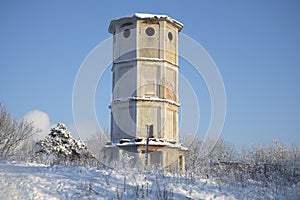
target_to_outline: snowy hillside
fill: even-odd
[[[246,186],[234,185],[222,185],[210,179],[190,178],[185,174],[181,174],[177,173],[172,175],[161,170],[157,170],[155,172],[148,172],[124,170],[114,170],[103,168],[95,168],[89,169],[78,166],[49,166],[16,162],[11,163],[2,161],[0,164],[0,199],[263,199],[287,199],[284,195],[276,196],[272,194],[272,190],[268,190],[267,188],[255,183]],[[297,199],[296,186],[288,191],[289,199]]]

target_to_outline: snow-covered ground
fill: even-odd
[[[49,166],[34,164],[2,161],[0,164],[0,199],[279,199],[286,199],[283,195],[275,196],[267,187],[261,187],[257,184],[242,186],[229,184],[225,185],[218,184],[214,181],[210,179],[192,178],[187,178],[185,174],[178,174],[174,175],[158,170],[155,172],[146,172],[134,170],[113,170],[105,168],[95,168],[89,169],[79,166]],[[296,190],[297,186],[286,192],[290,193]],[[296,193],[288,198],[297,199]]]

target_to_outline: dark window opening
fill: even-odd
[[[126,29],[125,31],[124,29],[123,35],[126,39],[127,38],[130,36],[130,29]]]
[[[156,33],[155,32],[154,28],[150,27],[148,27],[148,29],[147,27],[145,31],[148,36],[152,36]]]
[[[173,34],[170,32],[169,31],[168,36],[169,40],[172,41],[173,39]]]

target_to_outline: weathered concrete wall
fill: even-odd
[[[107,165],[111,166],[116,163],[120,162],[125,156],[129,156],[133,159],[130,159],[130,163],[125,163],[130,165],[130,167],[144,168],[145,164],[145,159],[146,155],[145,150],[145,145],[139,145],[137,146],[127,146],[120,148],[116,146],[109,146],[103,149],[105,162]],[[178,168],[184,171],[185,165],[185,159],[184,157],[185,151],[178,148],[165,147],[153,146],[149,146],[148,155],[148,163],[152,165],[159,165],[166,168]]]
[[[144,102],[139,100],[136,105],[137,107],[137,136],[142,137],[146,137],[146,128],[145,124],[153,124],[153,136],[156,138],[162,138],[168,141],[178,141],[178,107],[169,103],[163,102],[159,102],[153,101],[155,102],[148,101]]]

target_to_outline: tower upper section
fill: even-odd
[[[181,23],[165,15],[139,14],[133,14],[133,15],[112,20],[109,26],[108,31],[113,34],[113,64],[112,68],[113,78],[112,82],[113,86],[113,91],[111,107],[112,113],[111,138],[115,142],[123,138],[127,138],[146,137],[146,124],[153,124],[153,133],[152,137],[164,139],[168,141],[178,141],[178,107],[180,106],[178,96],[178,33],[184,27]]]
[[[168,62],[174,65],[178,65],[178,32],[184,27],[181,23],[165,15],[139,14],[137,13],[130,16],[127,16],[112,20],[108,30],[113,36],[113,46],[114,50],[113,57],[115,63],[122,62],[127,62],[133,60],[154,59]]]

